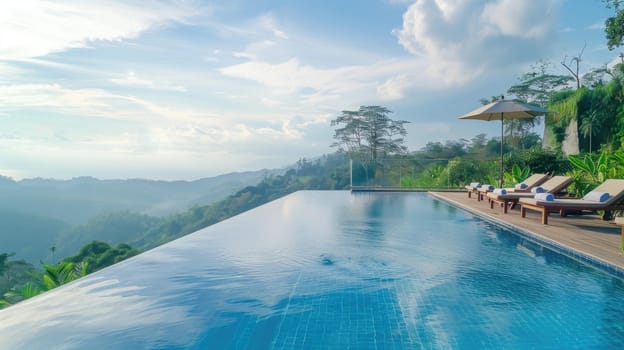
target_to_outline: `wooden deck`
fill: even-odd
[[[578,253],[583,258],[587,257],[598,262],[599,266],[604,264],[608,268],[618,270],[620,277],[624,272],[624,254],[621,249],[622,243],[621,228],[614,223],[601,220],[599,216],[590,214],[578,215],[571,215],[563,217],[556,213],[550,214],[548,225],[542,225],[540,214],[536,212],[527,210],[527,218],[521,218],[519,206],[505,214],[500,206],[496,205],[491,210],[487,200],[477,201],[475,195],[468,199],[467,192],[463,192],[430,192],[431,195],[442,200],[450,202],[471,212],[502,224],[511,226],[522,231],[528,235],[556,246],[563,247]]]

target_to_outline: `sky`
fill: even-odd
[[[210,1],[142,0],[19,0],[0,3],[0,174],[17,179],[37,177],[64,179],[82,176],[110,179],[141,178],[171,180],[191,180],[231,172],[281,167],[332,152],[333,129],[329,123],[344,110],[356,110],[362,105],[380,105],[392,110],[392,119],[408,120],[406,146],[415,151],[429,143],[472,138],[481,132],[495,138],[500,131],[500,124],[456,118],[480,105],[479,99],[503,94],[539,59],[550,60],[553,74],[567,74],[560,61],[577,55],[583,49],[581,72],[619,60],[620,50],[607,50],[603,22],[612,12],[599,0],[344,0],[338,1],[246,0]]]

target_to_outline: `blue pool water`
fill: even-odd
[[[303,191],[298,192],[148,252],[0,312],[0,349],[454,349],[597,349],[624,348],[624,285],[623,281],[527,241],[517,235],[422,193],[364,193]]]

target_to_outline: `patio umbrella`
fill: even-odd
[[[500,182],[499,186],[502,187],[503,179],[503,119],[512,119],[531,118],[548,113],[549,111],[540,107],[526,104],[512,100],[504,100],[503,96],[498,100],[490,103],[463,115],[458,118],[461,119],[475,119],[488,121],[495,120],[501,120],[501,146],[500,155],[501,159],[500,178]]]

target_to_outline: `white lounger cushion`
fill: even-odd
[[[549,202],[554,200],[554,196],[550,193],[536,193],[534,197],[537,200],[545,201],[549,201]]]
[[[531,190],[532,193],[542,193],[546,192],[543,187],[539,186],[535,186],[537,187],[533,187]]]
[[[590,192],[586,194],[583,198],[584,200],[598,202],[606,202],[610,197],[609,193],[605,192],[591,191]]]
[[[505,195],[507,194],[507,190],[503,188],[497,188],[492,191],[492,192],[497,195]]]

